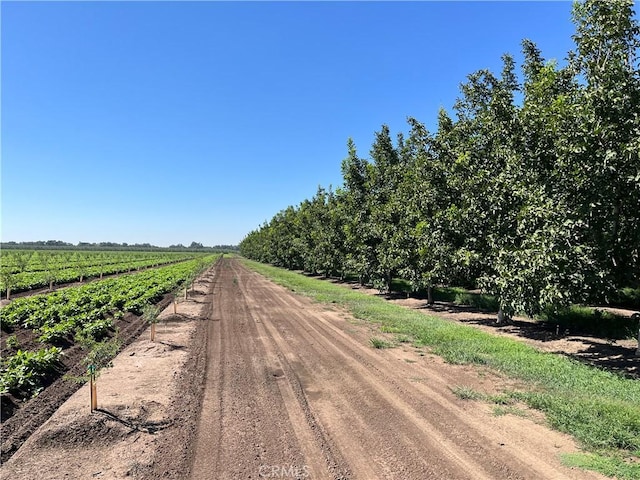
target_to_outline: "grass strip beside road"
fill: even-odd
[[[524,382],[526,386],[517,391],[505,393],[515,401],[520,401],[545,413],[549,423],[552,427],[574,436],[583,448],[591,452],[590,462],[578,462],[575,458],[573,463],[624,479],[640,479],[640,382],[582,364],[567,357],[540,351],[519,341],[486,333],[477,329],[401,307],[379,298],[297,273],[243,259],[248,267],[296,293],[302,294],[322,303],[337,304],[347,309],[357,318],[379,324],[384,331],[411,336],[416,345],[426,346],[450,363],[482,365]]]

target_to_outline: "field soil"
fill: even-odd
[[[163,313],[156,342],[149,342],[147,331],[116,358],[113,368],[106,370],[98,380],[99,411],[90,414],[88,386],[81,387],[0,469],[1,478],[21,479],[104,478],[155,478],[230,479],[285,478],[338,479],[342,478],[461,479],[602,479],[600,475],[562,466],[558,454],[577,450],[571,438],[549,429],[540,414],[519,406],[519,415],[496,415],[486,403],[459,399],[451,389],[464,386],[492,394],[518,385],[482,368],[449,365],[427,351],[405,344],[389,349],[373,349],[370,343],[371,336],[384,337],[374,325],[356,319],[337,307],[319,305],[279,287],[243,266],[238,260],[224,258],[198,282],[193,298],[181,304],[175,316],[170,305]]]
[[[87,353],[78,344],[65,350],[58,368],[48,379],[45,389],[36,397],[22,401],[9,393],[2,395],[1,412],[2,427],[0,459],[3,463],[12,456],[30,435],[39,427],[75,392],[80,388],[80,383],[68,380],[67,376],[79,376],[85,374],[86,366],[81,362]],[[142,318],[131,313],[127,313],[124,317],[115,321],[118,336],[123,346],[127,346],[136,340],[142,332],[147,328],[147,324]],[[38,337],[32,329],[15,328],[14,332],[22,348],[26,350],[36,350],[42,346],[37,339]],[[167,293],[157,306],[163,309],[172,302],[173,295]],[[6,347],[6,336],[3,331],[2,356],[5,357],[12,351]]]

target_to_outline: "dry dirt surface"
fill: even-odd
[[[82,388],[49,419],[0,470],[2,478],[20,479],[73,478],[185,478],[215,480],[272,478],[323,479],[596,479],[605,477],[560,465],[559,453],[577,451],[571,439],[546,427],[540,415],[523,409],[524,416],[494,415],[487,404],[459,399],[450,390],[460,385],[491,393],[515,385],[483,369],[445,364],[440,358],[406,344],[396,348],[378,350],[370,347],[369,338],[381,335],[374,326],[354,319],[339,308],[332,309],[295,295],[245,268],[238,260],[224,258],[200,282],[196,293],[177,316],[165,311],[167,325],[158,329],[159,342],[151,343],[145,334],[118,357],[114,366],[99,378],[98,393],[101,412],[89,414],[87,386]]]

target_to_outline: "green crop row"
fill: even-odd
[[[120,317],[127,311],[140,315],[145,306],[159,301],[165,294],[194,279],[197,274],[213,262],[218,256],[211,255],[156,269],[91,283],[50,293],[15,299],[0,310],[0,325],[3,331],[11,331],[16,328],[31,329],[36,333],[40,342],[46,344],[71,344],[79,338],[90,338],[98,340],[107,335],[113,324],[113,319]],[[0,376],[2,380],[2,392],[15,391],[32,394],[37,392],[44,374],[32,365],[34,360],[29,356],[37,353],[20,351],[3,360]]]
[[[77,267],[85,265],[90,266],[133,263],[141,261],[157,261],[165,263],[194,257],[198,254],[178,252],[115,252],[111,251],[95,252],[77,251],[79,252],[63,251],[3,250],[0,256],[0,271],[14,273],[44,271],[50,268],[60,269]]]
[[[0,273],[0,292],[5,292],[9,286],[12,292],[18,292],[48,286],[51,282],[66,283],[82,279],[93,278],[114,273],[129,272],[134,270],[187,260],[193,258],[193,254],[169,254],[165,253],[134,257],[130,255],[125,256],[121,254],[99,258],[92,254],[81,261],[69,260],[65,264],[62,258],[56,258],[57,263],[53,263],[46,269],[36,269],[17,273],[14,266],[6,266]]]
[[[0,393],[4,394],[9,392],[16,393],[20,392],[25,396],[31,396],[37,394],[42,388],[42,382],[46,377],[54,371],[58,363],[62,350],[56,346],[49,348],[43,348],[35,352],[18,350],[16,354],[3,360],[2,365],[2,371],[0,375]]]
[[[121,311],[128,311],[139,314],[146,303],[155,303],[166,293],[174,289],[186,280],[192,272],[212,257],[206,257],[202,260],[193,260],[157,269],[91,283],[78,287],[69,288],[51,293],[16,299],[0,310],[0,326],[4,330],[17,326],[30,329],[38,329],[46,325],[52,326],[62,322],[72,320],[78,324],[102,318],[106,315]]]

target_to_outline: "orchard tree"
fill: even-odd
[[[640,43],[640,32],[633,10],[634,3],[630,0],[602,1],[587,0],[574,5],[573,15],[576,28],[574,37],[576,52],[572,59],[578,74],[586,83],[582,100],[581,127],[575,138],[576,158],[573,178],[576,188],[574,197],[576,206],[589,227],[589,242],[596,251],[599,270],[606,273],[610,288],[637,283],[640,276],[639,258],[640,240],[640,216],[637,209],[640,204],[640,72],[638,50]]]
[[[373,242],[371,225],[372,221],[368,193],[371,171],[369,163],[357,155],[356,147],[352,139],[348,139],[348,157],[342,161],[342,171],[344,183],[342,194],[343,206],[347,221],[344,228],[346,248],[346,268],[358,275],[361,285],[371,278],[371,260],[373,256],[372,247]]]
[[[375,140],[372,146],[370,154],[372,160],[367,187],[367,198],[371,214],[369,227],[368,244],[368,254],[369,270],[373,275],[373,282],[381,290],[390,291],[392,278],[401,269],[401,238],[404,234],[401,230],[401,225],[404,207],[402,197],[403,193],[401,189],[403,178],[408,166],[392,143],[388,126],[384,124],[380,131],[375,133]]]
[[[515,226],[510,244],[506,248],[498,249],[493,275],[482,278],[484,285],[498,295],[505,311],[509,313],[521,311],[534,315],[549,307],[558,308],[586,298],[586,285],[590,285],[592,265],[590,249],[584,243],[585,225],[572,205],[570,178],[566,174],[566,165],[574,165],[574,143],[571,135],[578,129],[580,97],[581,93],[571,68],[558,69],[554,62],[545,63],[534,43],[525,39],[523,43],[524,63],[523,106],[519,112],[521,132],[520,170],[513,183],[518,199]]]
[[[299,214],[298,210],[290,206],[277,214],[269,225],[267,232],[268,250],[267,255],[271,255],[272,259],[270,261],[275,265],[291,269],[300,269],[304,268],[299,219]]]
[[[337,206],[337,197],[331,190],[326,191],[321,186],[309,204],[309,209],[307,213],[309,215],[310,231],[307,237],[309,241],[308,251],[312,258],[306,261],[313,265],[317,271],[321,272],[327,277],[343,271],[344,259],[344,233],[343,222],[344,218]]]
[[[487,70],[482,70],[470,75],[467,82],[461,86],[462,96],[456,103],[455,108],[458,118],[450,134],[455,141],[453,147],[457,154],[452,166],[452,183],[457,194],[449,209],[449,219],[463,235],[462,244],[454,253],[453,262],[459,270],[465,268],[469,283],[479,279],[482,286],[490,292],[497,294],[500,305],[498,320],[513,313],[511,307],[502,299],[496,283],[496,260],[503,250],[511,249],[521,197],[520,180],[520,128],[513,96],[519,88],[514,72],[514,61],[506,54],[503,58],[503,69],[500,79]]]
[[[448,220],[447,213],[453,202],[452,190],[449,181],[450,173],[449,168],[455,155],[451,146],[453,122],[442,108],[439,113],[438,131],[432,138],[422,123],[410,117],[411,130],[407,143],[414,160],[411,178],[407,179],[406,189],[408,193],[412,219],[410,223],[413,246],[403,274],[411,281],[414,291],[426,287],[429,305],[433,303],[433,287],[440,282],[449,283],[453,274],[451,266],[453,253],[457,239],[452,224]]]

